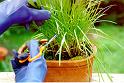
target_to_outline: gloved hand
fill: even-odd
[[[19,63],[19,59],[22,59],[27,58],[28,54],[26,53],[20,55],[22,56],[18,57],[18,54],[15,50],[14,52],[14,56],[15,56],[14,60],[11,60],[12,66],[15,73],[15,78],[16,82],[39,82],[44,81],[44,80],[46,73],[47,70],[46,61],[44,58],[44,55],[43,55],[39,58],[36,60],[32,62],[25,61],[27,62],[23,63]],[[27,45],[29,49],[30,53],[31,58],[32,57],[36,56],[39,52],[39,46],[37,41],[35,40],[31,40]]]
[[[50,12],[46,10],[45,10],[42,8],[41,10],[30,8],[26,5],[28,4],[27,0],[6,0],[0,3],[0,35],[12,25],[15,24],[22,24],[26,26],[27,28],[29,27],[29,23],[33,21],[36,21],[37,22],[46,20],[50,18]]]

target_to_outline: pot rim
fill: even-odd
[[[59,60],[46,60],[47,64],[47,65],[49,68],[52,67],[67,67],[65,68],[74,67],[78,67],[87,66],[85,67],[89,66],[87,65],[92,66],[93,61],[94,57],[94,55],[92,55],[84,59],[80,60],[64,60],[60,61],[60,65],[59,62]],[[88,61],[88,62],[87,63],[87,61]]]

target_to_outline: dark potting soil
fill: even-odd
[[[92,47],[88,44],[85,44],[87,45],[84,47],[88,49],[85,49],[85,54],[83,51],[81,52],[78,48],[78,51],[76,47],[75,49],[72,45],[69,50],[70,50],[70,54],[64,49],[62,49],[61,58],[61,60],[71,60],[69,59],[73,60],[77,60],[89,57],[91,54],[92,53],[93,53],[92,49],[89,47]],[[56,54],[59,48],[59,46],[58,45],[54,45],[53,47],[53,44],[51,48],[50,45],[49,45],[45,53],[45,59],[50,60],[59,60],[59,54],[60,53]],[[82,47],[80,48],[83,50],[85,48]]]

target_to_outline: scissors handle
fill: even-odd
[[[20,63],[23,63],[27,61],[28,60],[30,62],[34,61],[41,56],[46,47],[47,46],[42,46],[41,48],[40,46],[40,51],[35,57],[31,58],[29,54],[27,58],[23,60],[19,60]]]
[[[41,56],[46,47],[44,46],[43,45],[40,49],[40,51],[35,57],[31,58],[28,59],[29,63],[30,62],[34,61]]]
[[[44,46],[40,46],[40,51],[35,57],[31,58],[30,55],[30,53],[27,58],[23,60],[19,60],[20,63],[23,63],[28,60],[30,62],[34,61],[41,56],[46,47],[58,36],[56,35],[55,35],[48,41],[48,43],[46,39],[42,39],[40,42],[42,43],[47,42]],[[28,47],[24,46],[26,50],[26,48]]]

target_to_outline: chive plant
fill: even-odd
[[[96,44],[89,39],[87,35],[90,34],[95,34],[101,37],[107,37],[107,34],[106,34],[99,29],[97,29],[94,25],[97,21],[101,21],[98,19],[103,16],[104,16],[104,12],[108,10],[112,6],[108,6],[104,8],[99,8],[100,4],[101,1],[99,0],[51,0],[36,0],[36,2],[34,4],[32,0],[29,0],[29,3],[36,8],[40,8],[43,5],[45,9],[48,9],[51,13],[51,18],[46,22],[42,26],[38,27],[38,31],[34,34],[34,38],[40,39],[42,38],[46,38],[51,39],[49,38],[53,37],[56,33],[58,36],[55,41],[51,43],[48,47],[47,51],[49,50],[50,52],[45,52],[50,54],[46,55],[47,59],[59,59],[59,61],[65,59],[72,59],[72,60],[76,58],[74,57],[80,56],[76,59],[80,59],[88,57],[95,52],[94,51],[92,48],[92,45]],[[36,25],[35,26],[36,28]]]
[[[87,35],[92,34],[90,35],[94,34],[100,37],[107,37],[108,39],[108,35],[103,32],[99,29],[97,29],[94,25],[95,23],[101,21],[98,19],[106,14],[104,14],[109,8],[110,10],[111,6],[108,6],[104,8],[99,8],[101,0],[37,0],[39,1],[35,3],[42,6],[43,5],[45,9],[48,9],[51,13],[51,18],[46,22],[42,26],[38,27],[38,31],[34,34],[34,38],[46,38],[51,39],[49,38],[53,37],[56,33],[58,36],[55,41],[54,41],[49,45],[45,55],[47,58],[48,59],[55,59],[59,60],[59,62],[64,59],[64,60],[69,59],[73,59],[71,60],[86,58],[93,54],[95,54],[94,50],[92,46],[95,45],[97,45],[96,42],[92,42]],[[97,67],[98,72],[100,72],[100,65],[102,65],[102,66],[104,70],[107,74],[111,81],[111,78],[105,70],[106,70],[105,67],[103,67],[104,64],[96,57]],[[98,73],[100,77],[102,77],[101,73]],[[29,3],[33,5],[35,4]],[[79,58],[74,58],[77,57]]]
[[[59,55],[58,58],[59,60],[64,58],[65,57],[68,59],[78,56],[83,56],[81,57],[85,58],[89,56],[93,53],[92,45],[93,45],[92,43],[87,36],[87,35],[91,30],[95,30],[94,24],[100,17],[104,15],[103,12],[106,9],[99,9],[99,7],[100,1],[82,0],[45,0],[41,0],[41,2],[38,0],[38,3],[36,2],[38,5],[39,3],[43,5],[44,5],[45,8],[51,11],[51,16],[50,20],[45,23],[41,28],[38,28],[38,32],[36,33],[40,33],[44,34],[45,37],[49,39],[55,34],[59,35],[58,36],[54,42],[49,45],[48,49],[51,50],[55,51],[55,53],[53,53],[53,57],[52,59],[56,59],[54,57],[57,57],[57,55]],[[63,52],[68,52],[64,54]],[[33,5],[35,4],[29,3]]]

